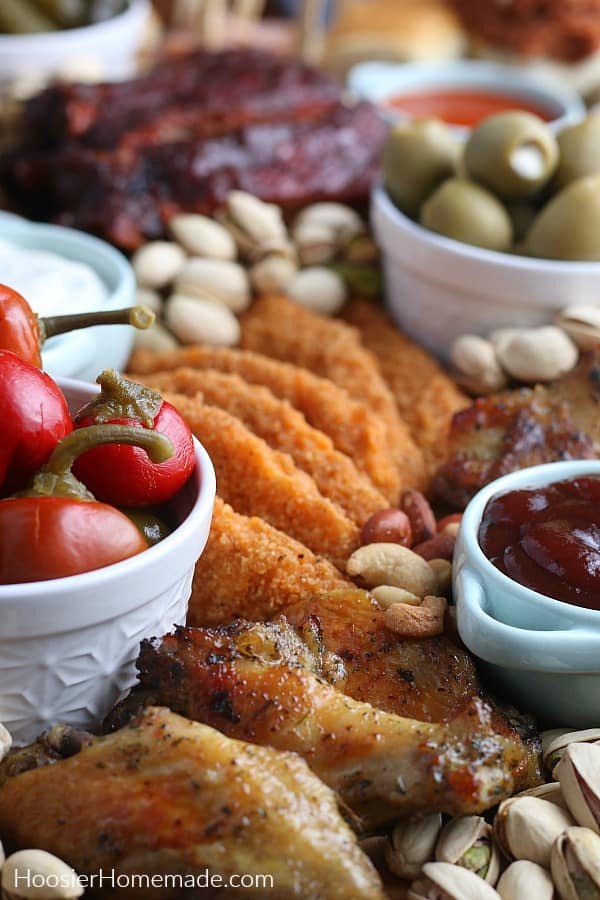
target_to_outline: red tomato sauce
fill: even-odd
[[[396,95],[383,102],[386,107],[402,111],[414,117],[432,117],[440,119],[449,124],[470,127],[474,127],[486,118],[497,113],[517,109],[532,113],[540,117],[545,121],[551,121],[555,116],[547,109],[530,103],[518,97],[503,93],[458,89],[421,90]]]
[[[542,488],[512,491],[494,498],[486,505],[479,532],[479,543],[486,556],[497,568],[519,583],[549,597],[586,608],[600,609],[600,476],[585,476],[550,484]]]

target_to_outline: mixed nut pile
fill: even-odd
[[[379,287],[378,251],[362,219],[354,209],[339,203],[319,203],[303,208],[287,230],[281,208],[241,191],[230,191],[224,207],[212,218],[196,214],[180,214],[171,219],[169,225],[173,241],[150,241],[134,254],[132,262],[138,285],[138,300],[161,316],[161,321],[137,340],[139,346],[155,350],[169,349],[178,343],[191,344],[200,342],[228,346],[238,343],[240,330],[236,316],[250,306],[253,293],[281,293],[321,314],[333,315],[341,309],[351,289],[364,295],[377,294]]]

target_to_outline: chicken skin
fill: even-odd
[[[191,722],[163,708],[148,708],[121,730],[95,739],[68,758],[0,780],[0,832],[8,849],[38,847],[65,859],[80,875],[96,876],[96,886],[85,895],[100,898],[125,897],[129,900],[206,897],[272,898],[276,900],[384,900],[380,879],[338,811],[335,795],[311,771],[299,756],[236,741],[203,724]],[[191,877],[205,876],[206,871],[226,881],[233,876],[272,875],[272,887],[260,882],[249,888],[192,887]],[[117,876],[179,876],[185,887],[172,880],[155,887],[138,882],[138,886],[114,890],[110,883],[99,887],[98,872],[108,875],[114,869]]]

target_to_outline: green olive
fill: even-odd
[[[558,189],[562,189],[568,184],[577,179],[589,175],[600,174],[600,112],[588,116],[578,124],[563,130],[558,136],[558,142],[560,158],[555,178],[555,183]]]
[[[466,243],[498,251],[507,251],[512,245],[512,227],[509,215],[504,207],[494,195],[479,185],[465,179],[450,178],[441,185],[422,206],[420,220],[423,225],[436,232]]]
[[[524,239],[538,213],[540,208],[540,204],[535,204],[525,198],[524,200],[514,200],[506,203],[505,206],[512,223],[514,241],[519,242]]]
[[[600,260],[600,175],[592,175],[574,181],[558,193],[544,207],[534,221],[526,237],[524,244],[525,252],[532,256],[554,259],[573,260]]]
[[[510,111],[489,117],[472,132],[465,148],[464,162],[469,176],[503,197],[512,198],[526,197],[540,190],[551,179],[558,163],[558,146],[555,138],[543,120],[532,114],[520,111]]]
[[[407,123],[397,124],[390,129],[383,148],[382,161],[384,186],[397,207],[410,217],[416,217],[423,202],[443,180],[453,174],[460,154],[460,145],[450,129],[443,123],[434,119],[423,119]]]

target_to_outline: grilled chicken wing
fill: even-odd
[[[379,878],[338,811],[335,796],[311,771],[299,756],[236,741],[207,726],[188,721],[166,709],[148,708],[122,730],[96,739],[69,758],[4,779],[0,791],[0,832],[10,850],[34,846],[49,851],[68,861],[79,874],[132,875],[202,876],[207,872],[228,879],[233,875],[271,875],[274,886],[234,889],[208,888],[144,887],[113,890],[110,884],[88,893],[96,897],[159,898],[235,896],[241,898],[269,897],[275,900],[384,900]]]
[[[343,660],[327,652],[317,658],[289,625],[283,622],[259,624],[238,623],[217,629],[180,628],[173,634],[143,644],[138,663],[141,687],[150,692],[151,701],[164,704],[190,718],[212,725],[230,736],[283,750],[292,750],[302,755],[316,773],[369,828],[408,812],[434,810],[457,814],[485,809],[514,792],[528,753],[523,744],[493,733],[485,703],[475,702],[450,724],[430,724],[389,714],[345,695],[320,676],[321,672],[343,686],[344,670]]]

